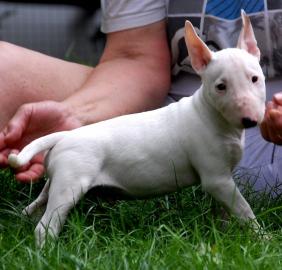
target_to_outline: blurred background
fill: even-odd
[[[49,1],[0,1],[0,40],[6,41],[56,57],[89,65],[95,65],[98,61],[104,46],[105,37],[100,31],[100,0],[70,1],[65,0]]]

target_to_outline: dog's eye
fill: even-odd
[[[253,76],[252,79],[253,84],[254,83],[257,82],[258,78],[257,76]]]
[[[221,91],[225,91],[226,89],[226,85],[223,83],[221,83],[216,86],[217,90]]]

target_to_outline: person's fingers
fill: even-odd
[[[4,149],[6,146],[5,140],[5,136],[4,132],[0,132],[0,150]]]
[[[43,163],[44,157],[43,155],[36,155],[27,166],[22,167],[17,170],[16,177],[17,180],[21,182],[28,183],[35,182],[39,180],[42,176],[44,172],[44,167]]]
[[[31,164],[33,163],[29,162],[28,163],[22,166],[15,169],[14,169],[16,173],[18,173],[28,171],[31,166]]]
[[[16,169],[14,169],[16,181],[17,180],[20,182],[30,183],[31,182],[36,182],[43,175],[44,171],[44,164],[43,166],[44,157],[42,154],[38,154],[40,155],[36,155],[29,163]],[[17,150],[11,150],[10,152],[16,153],[16,154],[20,152]]]
[[[268,135],[273,143],[281,145],[282,143],[282,112],[276,109],[273,109],[269,111],[269,119],[267,127],[268,131]]]
[[[261,134],[262,136],[265,140],[270,141],[270,138],[268,128],[266,121],[264,121],[260,124],[260,128]]]
[[[271,105],[267,106],[266,112],[264,118],[264,119],[260,126],[261,133],[264,139],[273,143],[281,145],[282,143],[282,113],[280,110],[276,109],[270,104]]]
[[[282,106],[282,92],[274,94],[272,99],[275,104],[280,105]]]
[[[33,165],[34,164],[43,164],[44,160],[44,156],[41,154],[37,154],[39,155],[34,156],[31,161],[24,165],[16,169],[16,173],[24,172],[30,170],[30,169]],[[10,151],[16,154],[20,153],[19,152],[18,150],[14,150]]]
[[[268,126],[269,121],[270,123],[270,119],[269,112],[273,107],[274,106],[272,101],[271,101],[267,103],[266,106],[264,117],[262,123],[261,122],[260,127],[261,133],[262,135],[265,140],[270,141],[269,131]]]
[[[0,168],[7,167],[8,165],[8,160],[7,156],[6,156],[2,154],[0,154]]]
[[[280,131],[282,134],[282,111],[277,109],[271,109],[269,112],[269,118],[272,125],[276,127],[277,131]]]
[[[282,142],[281,132],[282,128],[282,111],[280,106],[274,103],[276,102],[272,101],[271,101],[266,104],[266,108],[264,118],[260,126],[261,133],[264,139],[271,142],[279,144],[281,144]]]
[[[268,113],[271,109],[275,109],[277,106],[277,104],[273,101],[269,101],[268,103],[267,101],[266,108],[266,113]]]
[[[16,113],[9,122],[3,132],[5,136],[4,140],[7,145],[12,144],[20,140],[22,136],[22,135],[26,128],[28,124],[32,111],[32,107],[28,105],[24,105],[20,107]]]
[[[0,168],[3,167],[7,167],[9,165],[8,162],[8,156],[11,152],[12,150],[8,148],[5,149],[0,152]]]
[[[22,172],[16,173],[16,175],[15,176],[17,181],[25,183],[29,183],[38,181],[42,176],[44,172],[44,168],[43,164],[37,163],[35,163],[31,165],[28,170]]]

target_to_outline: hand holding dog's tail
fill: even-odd
[[[62,139],[67,131],[62,131],[64,132],[59,132],[48,135],[45,136],[35,140],[22,149],[22,151],[18,154],[11,153],[8,158],[8,162],[11,167],[16,168],[26,165],[35,155],[43,151],[48,150],[54,146],[58,141]]]

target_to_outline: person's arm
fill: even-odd
[[[156,108],[162,105],[170,86],[170,56],[167,41],[164,21],[143,27],[109,34],[106,46],[100,62],[90,75],[84,85],[73,94],[61,102],[51,101],[44,101],[26,104],[21,106],[0,134],[0,165],[7,166],[7,157],[12,149],[20,150],[32,140],[47,134],[59,131],[72,129],[124,114],[139,112]],[[26,167],[21,169],[16,173],[16,177],[19,181],[28,182],[38,179],[43,174],[42,157],[37,157]]]
[[[104,52],[99,63],[82,88],[73,95],[62,102],[71,109],[76,118],[84,125],[93,123],[120,115],[144,111],[156,108],[162,105],[168,92],[170,85],[170,56],[167,42],[165,22],[161,21],[147,26],[109,34]]]

